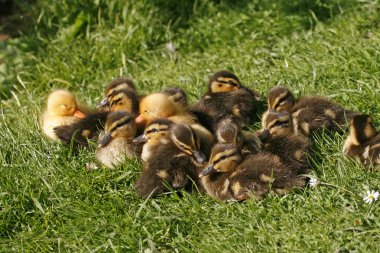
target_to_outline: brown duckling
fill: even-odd
[[[122,111],[116,111],[108,114],[105,129],[105,133],[99,141],[98,147],[96,151],[96,156],[97,160],[101,162],[105,166],[112,169],[124,163],[128,158],[132,158],[139,154],[139,146],[132,142],[136,134],[137,129],[132,114]]]
[[[133,82],[129,79],[127,78],[121,77],[113,80],[109,83],[105,91],[105,97],[98,103],[97,108],[100,109],[109,110],[109,100],[110,102],[109,96],[115,92],[115,91],[122,90],[127,90],[136,94],[135,86]]]
[[[215,131],[218,122],[226,118],[232,118],[234,122],[238,122],[240,124],[246,124],[255,119],[257,112],[259,108],[258,103],[260,99],[257,93],[241,85],[239,79],[233,74],[227,71],[219,71],[210,78],[209,85],[209,90],[203,98],[189,108],[190,112],[197,117],[198,121],[208,129],[212,131]]]
[[[165,185],[178,189],[186,187],[191,182],[188,178],[195,178],[195,167],[206,161],[206,158],[200,149],[199,139],[189,126],[181,125],[175,126],[170,120],[164,119],[158,119],[151,122],[146,128],[143,135],[135,139],[136,142],[146,142],[143,147],[142,156],[143,164],[144,168],[135,186],[139,194],[145,197],[162,192],[167,188]]]
[[[49,95],[47,101],[47,107],[45,112],[41,115],[40,120],[41,126],[45,134],[50,138],[54,140],[58,139],[54,131],[54,127],[65,126],[74,123],[85,117],[84,111],[85,109],[80,106],[77,101],[73,94],[68,91],[64,90],[56,90]]]
[[[219,144],[214,145],[212,150],[208,166],[203,169],[199,175],[201,177],[200,181],[202,186],[209,195],[222,201],[231,200],[242,201],[254,197],[261,198],[267,194],[271,189],[280,194],[285,194],[293,188],[302,187],[306,186],[306,178],[300,175],[281,162],[278,156],[266,152],[262,152],[248,157],[242,161],[242,157],[237,146],[233,144]]]
[[[109,111],[116,111],[121,110],[130,113],[134,118],[137,114],[138,110],[138,99],[134,93],[127,89],[118,89],[120,90],[115,90],[108,96],[109,102],[108,106],[109,110],[97,112],[89,114],[85,117],[72,124],[63,126],[59,126],[54,129],[55,133],[61,141],[67,145],[73,144],[76,147],[83,147],[88,146],[88,140],[92,140],[96,141],[98,138],[99,132],[103,130],[106,120]]]
[[[278,86],[271,89],[268,95],[268,108],[277,112],[281,112],[285,111],[290,112],[293,122],[295,133],[300,133],[306,136],[311,136],[315,133],[321,132],[325,129],[331,132],[335,132],[342,133],[347,124],[347,120],[348,120],[358,113],[350,112],[339,105],[331,101],[324,98],[315,96],[313,97],[306,97],[296,101],[293,94],[285,87]]]
[[[223,120],[218,123],[217,128],[216,135],[218,143],[227,143],[236,144],[241,150],[244,158],[245,156],[258,153],[261,149],[261,142],[259,138],[254,134],[250,132],[241,130],[240,126],[233,122],[229,117],[228,119]]]
[[[358,159],[366,165],[373,165],[376,167],[380,167],[380,133],[376,129],[373,124],[372,116],[367,115],[357,115],[351,120],[350,125],[350,132],[343,147],[343,153],[348,156]]]
[[[262,125],[263,129],[259,135],[259,137],[262,143],[262,150],[277,156],[280,158],[281,162],[300,174],[306,174],[310,172],[310,166],[308,160],[311,150],[311,143],[309,139],[301,135],[294,134],[293,129],[292,120],[290,114],[285,112],[283,113],[279,113],[270,111],[263,120]]]

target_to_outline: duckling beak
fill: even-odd
[[[144,134],[142,135],[141,135],[133,139],[133,143],[144,143],[148,141],[148,140]]]
[[[100,101],[97,105],[96,108],[99,108],[97,109],[102,108],[108,106],[109,106],[109,101],[107,97],[106,97]]]
[[[110,133],[105,133],[101,140],[99,141],[98,148],[101,148],[105,146],[110,143],[110,142],[112,139],[112,137]]]
[[[260,141],[264,141],[268,139],[270,137],[270,133],[269,129],[265,128],[261,133],[259,136]]]
[[[215,170],[212,164],[209,165],[201,171],[201,172],[198,176],[199,178],[202,177],[206,176],[210,174]]]
[[[145,119],[142,114],[139,114],[138,117],[135,118],[135,122],[138,124],[144,123],[145,121]]]
[[[203,163],[206,161],[206,156],[203,154],[204,153],[198,150],[197,150],[193,152],[193,156],[194,156],[197,162],[202,164]]]
[[[74,112],[73,116],[81,119],[86,117],[86,115],[82,112],[78,110]]]

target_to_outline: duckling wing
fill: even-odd
[[[61,126],[54,128],[54,131],[57,136],[64,144],[69,145],[73,142],[74,146],[79,147],[83,147],[88,146],[88,139],[96,140],[101,129],[104,129],[104,126],[108,112],[98,112],[96,113],[90,114],[84,118],[75,123],[69,125]]]

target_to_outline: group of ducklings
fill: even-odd
[[[242,85],[237,76],[228,71],[218,71],[209,80],[207,93],[195,104],[189,105],[185,91],[179,88],[167,88],[159,92],[148,95],[139,95],[133,82],[126,78],[115,79],[106,87],[104,99],[99,103],[96,110],[91,110],[80,104],[70,92],[63,90],[52,91],[47,100],[47,108],[41,117],[41,126],[45,134],[52,139],[61,141],[76,148],[85,147],[92,141],[97,141],[96,157],[98,161],[108,168],[113,168],[126,162],[128,158],[140,157],[144,165],[135,187],[140,196],[146,197],[159,194],[169,189],[191,189],[195,187],[200,191],[222,201],[241,201],[254,197],[261,198],[272,190],[279,194],[284,194],[295,188],[306,187],[308,180],[307,174],[312,170],[308,158],[312,153],[313,136],[323,131],[342,133],[349,127],[349,134],[343,148],[344,154],[358,159],[368,166],[380,166],[380,135],[373,125],[371,117],[347,110],[333,102],[321,97],[307,97],[297,100],[288,88],[279,86],[273,88],[268,92],[267,109],[262,116],[262,129],[256,132],[245,130],[247,125],[258,119],[257,115],[264,111],[265,104],[257,92]]]

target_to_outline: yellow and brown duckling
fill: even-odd
[[[241,85],[239,80],[233,73],[226,71],[219,71],[210,78],[209,85],[209,89],[205,96],[196,103],[190,107],[191,113],[197,117],[198,121],[208,129],[212,131],[216,130],[217,123],[222,120],[228,118],[233,118],[234,121],[240,124],[246,124],[256,118],[259,108],[258,103],[260,99],[257,93]]]
[[[104,134],[98,143],[98,147],[96,151],[96,157],[98,161],[108,168],[114,168],[124,163],[128,159],[136,157],[141,151],[141,145],[138,145],[132,141],[135,137],[137,129],[136,124],[132,115],[126,112],[122,111],[116,111],[108,114]]]
[[[189,126],[181,125],[175,125],[170,120],[164,119],[158,119],[151,122],[146,128],[143,135],[135,139],[136,142],[145,142],[142,153],[143,167],[142,173],[137,181],[135,186],[139,194],[144,197],[157,194],[164,191],[168,186],[177,189],[186,187],[191,182],[190,178],[195,178],[195,167],[206,161],[206,158],[200,149],[199,139]]]
[[[232,200],[241,201],[254,197],[261,198],[267,194],[271,189],[280,194],[285,194],[294,188],[302,187],[306,186],[306,178],[302,176],[281,162],[279,157],[266,152],[261,152],[255,155],[249,156],[243,160],[240,152],[237,146],[233,144],[224,144],[218,143],[213,147],[208,165],[199,173],[201,185],[209,195],[222,201]]]
[[[376,129],[373,124],[373,120],[371,116],[367,115],[357,115],[351,120],[350,125],[350,132],[345,143],[343,147],[343,153],[348,156],[358,159],[366,165],[373,165],[376,167],[380,167],[380,133]]]
[[[311,143],[309,139],[301,135],[294,134],[293,129],[292,120],[290,114],[285,112],[283,113],[272,112],[268,112],[262,123],[263,130],[260,132],[259,137],[262,143],[262,150],[277,156],[280,158],[281,162],[300,174],[306,174],[310,172],[310,168],[308,156],[311,154]]]
[[[254,154],[258,153],[261,149],[261,142],[259,138],[253,133],[246,131],[241,130],[240,126],[233,122],[232,119],[226,119],[219,122],[217,126],[216,135],[218,143],[227,143],[236,144],[241,150],[243,157]]]
[[[113,80],[109,83],[105,91],[105,97],[98,103],[97,107],[98,109],[102,109],[107,111],[110,110],[110,97],[113,93],[118,91],[119,90],[127,90],[136,94],[135,86],[133,82],[129,79],[127,78],[121,77]]]
[[[288,88],[279,86],[271,89],[268,95],[268,108],[277,112],[281,112],[285,111],[290,112],[293,122],[295,133],[300,133],[306,136],[311,136],[315,133],[318,133],[324,130],[341,133],[346,128],[348,120],[358,113],[346,110],[341,106],[325,98],[315,96],[302,98],[298,102]]]
[[[88,140],[92,140],[96,141],[98,138],[99,132],[104,129],[105,122],[109,111],[122,111],[127,112],[131,114],[133,118],[137,116],[138,110],[138,99],[134,93],[128,89],[119,89],[114,91],[108,97],[109,101],[108,106],[109,109],[96,112],[88,114],[87,116],[69,125],[61,126],[54,128],[55,133],[62,142],[68,145],[72,144],[76,147],[83,147],[88,146]]]
[[[85,117],[85,113],[83,112],[87,109],[81,107],[78,103],[74,95],[68,91],[64,90],[55,90],[48,96],[46,109],[41,116],[40,121],[43,132],[51,139],[58,140],[56,133],[54,132],[54,128],[61,126],[66,126],[73,123],[78,122],[80,119]]]

